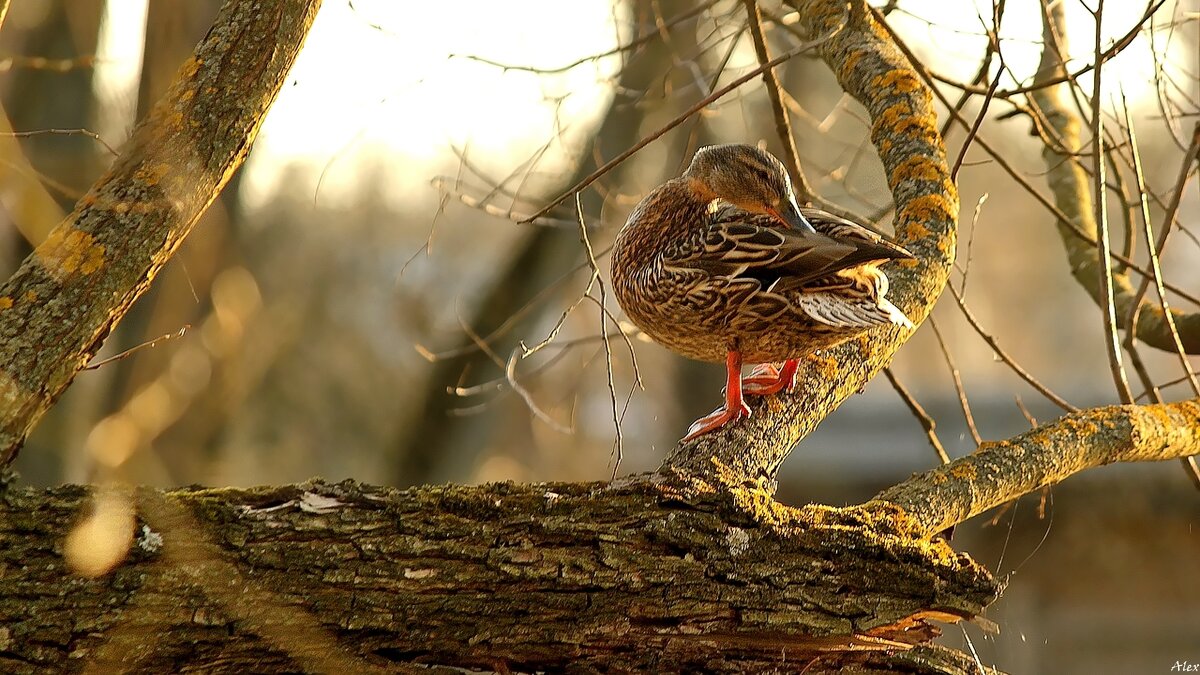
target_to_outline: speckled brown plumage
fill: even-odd
[[[889,282],[876,263],[911,255],[867,229],[816,208],[797,207],[785,167],[769,153],[744,144],[701,148],[685,174],[654,189],[635,209],[616,240],[612,258],[612,277],[616,297],[630,319],[651,338],[687,358],[728,363],[727,408],[741,408],[701,434],[748,413],[733,380],[742,363],[784,362],[794,372],[792,360],[835,345],[880,324],[912,325],[885,297]],[[776,382],[770,386],[747,389],[747,393],[773,393],[791,382]],[[778,372],[760,369],[751,384],[763,385]]]

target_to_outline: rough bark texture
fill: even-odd
[[[865,106],[872,120],[872,139],[883,163],[896,205],[895,229],[898,241],[916,255],[919,260],[885,266],[892,284],[888,297],[917,324],[924,320],[945,285],[955,254],[959,195],[950,177],[930,91],[870,14],[865,3],[856,1],[848,3],[801,0],[792,2],[809,34],[834,35],[820,46],[822,57],[835,73],[843,88]],[[719,469],[742,481],[773,477],[793,446],[814,429],[817,424],[885,367],[914,330],[895,327],[875,330],[840,347],[802,361],[795,393],[751,401],[752,418],[676,448],[663,465],[705,475]]]
[[[909,647],[937,633],[931,622],[975,617],[996,596],[997,584],[983,568],[944,544],[885,534],[890,525],[826,507],[784,508],[755,486],[714,491],[702,484],[640,480],[616,483],[428,487],[399,491],[346,482],[238,490],[139,491],[130,495],[138,510],[137,534],[128,559],[110,575],[88,581],[72,574],[62,559],[60,542],[90,501],[88,489],[10,490],[0,497],[0,668],[13,673],[70,670],[169,672],[182,670],[347,672],[418,664],[530,671],[691,672],[831,671],[844,666],[903,672],[973,672],[974,666],[943,650]]]
[[[245,157],[263,118],[279,90],[313,20],[321,0],[230,0],[167,94],[135,132],[114,165],[0,289],[0,467],[11,462],[29,430],[97,350],[106,335],[148,285]]]
[[[974,453],[907,480],[882,492],[865,506],[899,507],[910,521],[914,536],[929,536],[1043,486],[1054,484],[1080,471],[1116,462],[1162,461],[1200,454],[1200,399],[1167,404],[1114,406],[1075,412],[1009,440],[983,443]]]

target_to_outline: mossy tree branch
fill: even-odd
[[[833,34],[820,45],[821,55],[844,89],[866,107],[872,121],[871,137],[881,159],[896,204],[896,238],[919,259],[885,266],[892,283],[889,298],[918,325],[927,316],[946,283],[955,254],[959,197],[949,171],[930,91],[862,1],[792,0],[804,30],[814,36]],[[878,329],[826,353],[802,361],[795,393],[749,402],[754,414],[747,420],[679,446],[668,457],[662,466],[708,476],[718,469],[742,480],[774,476],[793,446],[814,429],[817,424],[885,367],[913,330],[897,328]]]
[[[925,538],[1038,488],[1059,482],[1080,471],[1117,462],[1165,461],[1200,454],[1200,400],[1190,400],[1168,404],[1111,406],[1076,412],[1008,440],[984,443],[974,453],[907,480],[878,494],[865,508],[879,506],[898,507],[909,517],[913,535]]]
[[[0,288],[0,468],[12,462],[29,431],[96,352],[111,329],[142,294],[246,156],[267,111],[281,87],[320,5],[320,0],[228,0],[210,31],[183,67],[174,85],[133,133],[120,157],[67,217]]]
[[[794,667],[814,674],[859,665],[873,672],[976,672],[968,659],[921,646],[938,632],[931,622],[974,619],[999,590],[987,571],[946,545],[887,533],[894,510],[849,513],[823,506],[784,508],[758,487],[715,491],[701,484],[655,479],[607,483],[425,487],[401,491],[346,482],[237,490],[140,491],[130,495],[138,513],[137,534],[128,559],[107,576],[89,580],[71,574],[56,546],[88,508],[90,490],[78,487],[0,492],[0,671],[17,673],[74,670],[86,664],[99,671],[169,672],[217,667],[238,672],[355,672],[420,665],[556,672],[757,672]]]

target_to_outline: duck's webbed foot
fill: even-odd
[[[798,363],[798,359],[790,359],[783,362],[782,369],[770,363],[757,365],[742,382],[743,393],[747,395],[763,396],[775,394],[785,390],[790,392],[794,389]]]
[[[681,441],[688,442],[696,438],[721,428],[728,424],[750,416],[751,412],[744,402],[740,401],[731,408],[727,403],[708,415],[694,422],[689,428],[687,435]]]
[[[741,373],[742,359],[740,352],[736,351],[729,351],[727,355],[727,380],[725,390],[725,402],[723,406],[692,424],[682,442],[688,442],[698,437],[721,428],[728,424],[749,416],[751,412],[743,398]]]

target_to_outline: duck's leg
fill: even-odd
[[[784,390],[791,391],[795,385],[795,379],[798,368],[798,359],[788,359],[783,364],[782,368],[778,368],[773,364],[762,364],[756,367],[746,379],[742,382],[744,394],[760,396],[775,394]]]
[[[725,404],[712,413],[696,421],[690,426],[687,434],[682,440],[688,442],[700,436],[716,430],[727,424],[749,416],[750,410],[743,399],[741,374],[742,360],[740,352],[736,351],[728,351],[726,363],[727,371],[727,381],[725,389]]]

